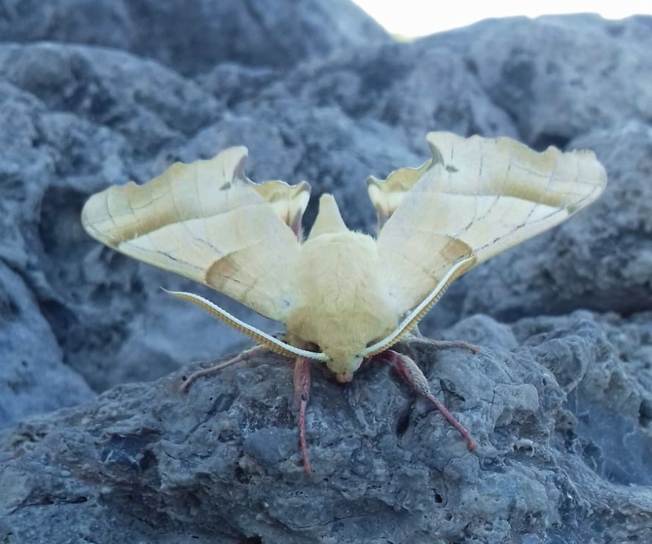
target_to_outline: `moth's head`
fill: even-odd
[[[363,356],[359,353],[352,353],[357,350],[349,350],[338,348],[323,348],[328,358],[326,362],[327,367],[334,373],[338,382],[343,383],[351,382],[354,373],[360,366],[363,360]],[[364,346],[361,346],[361,351]]]
[[[323,354],[323,361],[339,382],[343,383],[351,381],[355,372],[359,369],[363,361],[369,354],[368,346],[379,338],[383,338],[396,327],[395,318],[392,314],[385,315],[381,306],[375,315],[370,315],[367,311],[358,312],[354,309],[342,313],[349,319],[336,314],[329,315],[319,314],[315,317],[315,312],[298,312],[292,315],[288,323],[288,330],[301,331],[300,339],[316,346],[315,350]]]
[[[289,328],[295,326],[294,330],[301,330],[303,334],[303,339],[317,346],[317,350],[325,356],[325,362],[328,369],[335,374],[336,380],[342,383],[351,381],[354,373],[358,370],[364,358],[364,352],[368,342],[363,331],[340,318],[325,318],[321,320],[309,320],[300,324],[296,321],[290,321]]]

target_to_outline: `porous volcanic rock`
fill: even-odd
[[[438,350],[422,343],[401,346],[416,355],[434,390],[472,432],[480,444],[475,454],[468,451],[457,433],[422,400],[416,399],[390,368],[380,362],[363,368],[350,385],[337,384],[322,368],[315,368],[307,427],[314,473],[307,477],[300,466],[289,360],[267,354],[196,383],[186,395],[178,390],[185,368],[155,382],[117,386],[87,405],[26,421],[0,435],[0,536],[9,542],[215,542],[314,543],[447,542],[645,542],[652,538],[652,463],[648,454],[652,445],[652,313],[628,319],[579,311],[564,317],[526,318],[509,327],[481,315],[464,320],[446,332],[446,336],[472,338],[483,347],[477,356],[461,350]]]
[[[190,4],[181,0],[54,0],[44,3],[35,0],[5,0],[0,5],[0,40],[20,42],[52,41],[93,45],[129,51],[140,57],[152,58],[184,74],[191,75],[212,68],[217,64],[231,62],[246,66],[268,66],[283,69],[312,56],[325,56],[346,48],[384,42],[390,39],[384,30],[352,3],[347,0],[275,0],[272,10],[266,0],[195,0]]]

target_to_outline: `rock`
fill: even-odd
[[[425,542],[459,540],[493,543],[509,541],[574,542],[646,541],[652,538],[652,500],[649,495],[651,430],[652,313],[629,318],[580,312],[564,317],[527,318],[507,327],[485,317],[464,320],[445,334],[454,337],[472,329],[487,345],[477,357],[460,350],[435,351],[421,343],[411,346],[437,395],[468,425],[480,444],[477,454],[469,453],[457,434],[408,389],[388,367],[379,363],[362,369],[350,385],[338,385],[320,368],[314,369],[308,428],[314,475],[305,476],[299,463],[292,399],[291,366],[284,359],[268,354],[195,384],[187,396],[178,393],[181,371],[149,384],[124,385],[108,391],[91,404],[23,422],[0,436],[0,487],[10,492],[0,495],[1,537],[37,543],[90,539],[101,544],[123,540],[149,542],[381,542]]]
[[[425,134],[433,130],[448,130],[464,135],[476,134],[516,136],[517,132],[510,117],[493,103],[482,88],[476,75],[468,67],[463,56],[444,46],[431,47],[427,42],[418,41],[411,43],[396,43],[352,51],[327,60],[314,59],[301,64],[284,78],[274,82],[261,96],[272,100],[278,96],[301,97],[318,106],[337,106],[355,121],[362,123],[366,118],[379,120],[403,132],[412,149],[422,154],[426,153]],[[399,142],[387,141],[384,147],[398,146]],[[378,166],[369,174],[383,175]],[[398,163],[392,169],[407,165]]]
[[[536,20],[512,19],[482,23],[463,30],[438,35],[407,44],[389,44],[350,53],[327,61],[316,59],[299,65],[285,78],[267,81],[269,87],[261,97],[273,101],[289,94],[325,108],[335,105],[360,124],[376,118],[406,134],[394,141],[404,140],[417,159],[374,167],[371,173],[382,176],[398,166],[417,165],[427,158],[422,136],[430,129],[449,130],[464,134],[511,135],[541,149],[551,143],[566,148],[594,148],[608,169],[609,189],[598,203],[567,224],[496,259],[457,282],[424,323],[424,331],[430,334],[464,316],[482,311],[505,321],[543,313],[563,313],[580,307],[629,313],[651,308],[649,233],[647,198],[649,170],[647,125],[633,119],[648,119],[650,95],[646,78],[651,73],[646,46],[651,18],[639,17],[620,22],[607,22],[595,17],[544,17]],[[373,231],[370,215],[359,218],[359,208],[344,197],[345,217],[354,217],[353,226]],[[261,96],[234,101],[236,112],[259,112]],[[623,90],[618,82],[632,80],[637,82]],[[564,50],[578,52],[566,63]],[[529,74],[527,81],[519,76],[520,70]],[[615,210],[627,209],[617,219]],[[318,170],[322,178],[328,164]],[[525,39],[533,34],[539,41]],[[366,198],[359,191],[354,198]],[[582,67],[591,65],[588,74]]]
[[[0,345],[2,349],[2,363],[0,367],[0,428],[32,415],[44,413],[90,400],[95,396],[82,378],[63,363],[61,350],[54,335],[32,295],[19,276],[4,264],[0,264]]]
[[[46,43],[24,45],[0,44],[0,64],[4,80],[39,99],[51,112],[66,112],[120,133],[129,140],[133,153],[141,158],[149,158],[176,139],[177,144],[218,118],[218,103],[195,83],[154,62],[137,58],[125,52],[89,47]]]
[[[127,380],[150,379],[177,367],[184,356],[174,352],[180,346],[195,346],[187,357],[209,357],[220,340],[215,338],[215,323],[193,310],[184,320],[185,307],[173,314],[175,306],[163,296],[158,287],[166,284],[159,272],[130,261],[95,244],[82,229],[79,220],[81,207],[87,195],[109,184],[149,178],[170,161],[163,156],[168,145],[177,146],[217,116],[217,102],[195,84],[150,61],[143,61],[123,52],[54,44],[0,45],[0,63],[3,81],[1,142],[4,154],[0,163],[3,244],[0,253],[3,259],[20,272],[37,298],[42,314],[48,319],[68,365],[81,373],[96,391]],[[175,333],[188,339],[188,345],[168,342]],[[231,347],[242,339],[230,331]],[[153,334],[143,334],[153,321]]]
[[[133,179],[143,182],[177,159],[191,161],[233,144],[247,144],[251,150],[248,172],[256,180],[280,177],[292,182],[317,179],[315,194],[331,189],[352,213],[346,218],[353,228],[373,222],[373,209],[365,195],[364,177],[375,167],[390,169],[392,164],[419,161],[404,144],[385,149],[384,141],[402,141],[398,131],[371,119],[357,124],[339,109],[276,101],[247,114],[222,113],[217,101],[194,84],[155,64],[121,52],[51,44],[47,45],[0,46],[0,62],[8,90],[5,107],[7,132],[4,158],[9,182],[1,188],[7,213],[2,219],[8,242],[0,250],[24,273],[61,345],[66,363],[81,373],[95,390],[100,391],[121,382],[154,379],[192,360],[210,359],[243,346],[243,337],[195,309],[163,295],[159,287],[200,291],[258,326],[279,330],[275,325],[192,283],[140,264],[97,245],[82,230],[78,219],[85,197],[107,185]],[[307,216],[314,215],[315,198]],[[279,107],[288,113],[279,119]]]
[[[423,331],[432,334],[440,327],[454,323],[460,316],[483,312],[502,320],[513,320],[526,315],[557,314],[580,308],[629,313],[652,308],[649,208],[650,144],[649,113],[652,109],[652,64],[646,52],[649,47],[652,17],[636,17],[620,21],[607,21],[591,16],[519,18],[483,22],[467,28],[424,38],[420,47],[447,48],[459,55],[489,99],[512,119],[521,140],[538,149],[552,144],[566,149],[593,148],[606,168],[609,180],[607,191],[598,202],[567,223],[496,258],[458,281],[425,321]]]
[[[341,49],[388,41],[389,37],[376,23],[348,0],[276,1],[273,10],[262,0],[195,1],[191,6],[181,0],[169,0],[163,3],[151,0],[53,0],[45,6],[32,0],[17,2],[3,1],[0,35],[4,41],[29,42],[45,40],[70,43],[79,43],[127,50],[137,55],[152,58],[184,74],[194,74],[209,69],[222,62],[232,62],[248,66],[269,66],[285,68],[311,56],[324,56]]]
[[[240,347],[242,338],[194,309],[166,299],[157,287],[193,289],[193,285],[121,257],[89,240],[78,225],[79,209],[86,196],[110,183],[151,178],[175,159],[196,160],[231,144],[246,144],[252,149],[248,172],[254,179],[281,178],[293,182],[308,178],[317,194],[334,191],[350,226],[373,232],[373,213],[362,183],[368,174],[383,176],[396,167],[419,164],[427,158],[422,134],[432,128],[517,136],[526,118],[515,109],[508,116],[496,103],[488,83],[491,63],[483,63],[482,73],[472,67],[480,49],[470,50],[474,34],[448,33],[409,44],[376,44],[328,59],[308,60],[285,74],[271,68],[221,64],[194,83],[159,65],[124,52],[66,44],[0,45],[4,119],[3,196],[3,257],[24,274],[63,349],[65,362],[82,373],[96,391],[130,380],[153,379],[190,360],[212,358]],[[600,202],[566,225],[478,269],[454,285],[426,322],[423,330],[432,335],[461,316],[481,311],[505,320],[542,313],[561,313],[580,307],[627,312],[650,309],[645,240],[635,225],[646,221],[645,188],[647,140],[645,125],[615,125],[611,130],[578,139],[571,145],[596,147],[610,174],[610,194],[618,201],[607,208]],[[538,32],[565,32],[566,39],[584,40],[609,33],[608,46],[638,59],[646,18],[619,24],[620,32],[606,32],[613,24],[590,18],[567,24],[544,19],[531,23]],[[624,174],[639,180],[640,190],[622,189]],[[618,152],[607,152],[612,132],[620,132]],[[622,206],[632,210],[614,225],[613,210]],[[272,325],[244,311],[240,316],[273,329]],[[602,260],[600,279],[593,281],[594,259]],[[493,36],[489,23],[478,28],[478,36]],[[574,23],[584,30],[575,38],[568,30]],[[314,214],[316,199],[307,213],[308,225]],[[615,247],[622,236],[628,236],[628,243]],[[507,22],[518,30],[525,22]],[[532,95],[532,105],[545,99]],[[503,85],[518,85],[508,77]]]
[[[423,39],[430,47],[447,46],[461,54],[492,102],[513,119],[523,140],[540,149],[553,145],[563,147],[574,138],[589,131],[621,125],[627,120],[649,120],[652,109],[652,61],[646,53],[652,44],[649,31],[652,26],[652,17],[634,17],[620,21],[606,21],[596,16],[578,15],[574,16],[550,16],[531,19],[522,17],[487,21],[463,29]]]

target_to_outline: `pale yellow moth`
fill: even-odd
[[[300,406],[300,437],[305,469],[309,470],[304,424],[309,385],[309,359],[326,364],[340,382],[349,381],[362,362],[376,356],[387,359],[416,390],[430,399],[462,434],[470,448],[476,447],[468,433],[432,395],[424,376],[411,358],[389,349],[411,331],[455,279],[487,259],[558,224],[596,199],[606,186],[606,172],[590,150],[562,152],[552,147],[539,153],[509,138],[486,139],[476,136],[467,139],[442,131],[426,135],[433,157],[418,168],[402,168],[391,173],[385,181],[370,177],[367,189],[380,221],[377,238],[347,229],[332,194],[321,195],[316,221],[305,240],[301,233],[301,220],[309,199],[310,187],[305,181],[294,186],[275,180],[257,184],[246,177],[243,165],[248,152],[243,146],[226,149],[210,160],[174,164],[161,175],[140,186],[134,183],[111,187],[91,197],[82,211],[82,222],[89,235],[124,254],[200,282],[285,325],[283,340],[252,327],[199,295],[180,291],[171,294],[197,305],[246,334],[266,348],[296,359],[295,388]],[[242,356],[189,377],[185,389],[195,379],[237,361]]]

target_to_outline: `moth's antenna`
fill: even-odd
[[[179,291],[171,291],[163,288],[163,291],[180,299],[188,301],[200,307],[215,317],[223,321],[234,328],[249,336],[259,343],[264,345],[270,350],[285,356],[299,356],[322,362],[327,361],[327,356],[321,352],[314,352],[295,347],[244,322],[210,301],[194,293]]]
[[[394,331],[384,338],[372,345],[367,347],[362,353],[363,357],[369,357],[384,351],[401,340],[402,336],[410,331],[436,302],[441,298],[450,284],[469,268],[475,261],[475,255],[470,255],[454,264],[427,297],[410,312]]]

